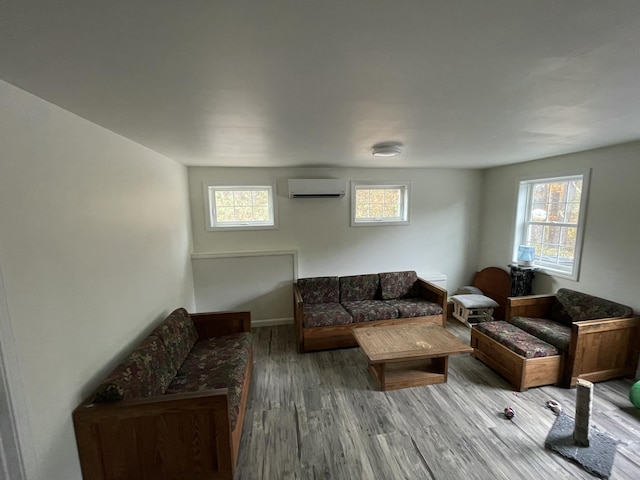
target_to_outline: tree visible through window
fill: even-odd
[[[208,230],[223,228],[273,228],[275,224],[275,219],[273,199],[273,188],[269,186],[219,186],[206,184],[205,188],[208,211]]]
[[[535,264],[556,273],[564,273],[577,278],[577,268],[579,263],[582,227],[586,194],[586,186],[585,175],[530,180],[520,182],[519,218],[521,219],[521,228],[517,230],[516,241],[514,247],[514,256],[518,245],[526,245],[535,247]]]
[[[408,205],[409,183],[405,182],[392,184],[369,184],[354,182],[352,184],[352,225],[371,224],[381,223],[390,224],[403,224],[408,223]]]

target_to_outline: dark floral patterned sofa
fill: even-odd
[[[190,314],[182,307],[173,312],[144,339],[100,384],[95,392],[73,412],[73,416],[77,443],[84,480],[129,479],[146,480],[188,478],[233,479],[253,364],[253,354],[250,312],[221,312]]]
[[[472,331],[471,343],[475,350],[472,355],[486,363],[511,381],[519,391],[529,387],[557,383],[567,387],[575,386],[578,378],[596,382],[635,374],[640,350],[640,318],[634,317],[632,308],[603,298],[563,288],[554,295],[537,295],[508,298],[506,313],[507,322],[490,322],[478,324]]]
[[[299,279],[294,285],[294,320],[297,334],[298,350],[302,352],[356,346],[351,329],[366,326],[424,322],[434,322],[444,326],[447,298],[446,290],[418,277],[415,271],[400,271],[337,277],[315,277]]]

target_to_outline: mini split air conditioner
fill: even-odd
[[[289,194],[289,198],[339,198],[344,196],[346,192],[346,182],[338,179],[288,179]]]

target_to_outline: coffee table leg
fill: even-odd
[[[381,390],[384,391],[386,390],[385,381],[385,364],[373,364],[369,363],[368,368],[372,375],[377,381]]]

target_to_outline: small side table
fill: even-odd
[[[511,296],[522,296],[531,295],[533,291],[533,281],[535,274],[536,267],[531,266],[531,267],[522,266],[515,264],[510,264],[511,288]]]

